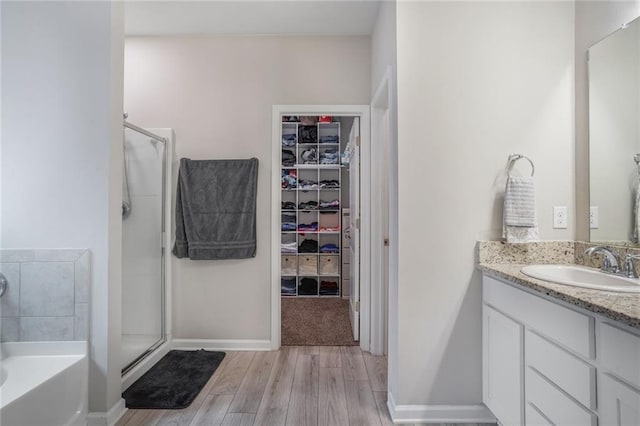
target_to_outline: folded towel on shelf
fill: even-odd
[[[183,157],[180,162],[176,200],[176,239],[172,254],[179,258],[188,257],[193,260],[240,259],[255,257],[256,251],[256,203],[258,168],[258,159],[254,158],[246,160],[191,160]]]
[[[289,243],[281,243],[281,253],[295,254],[298,250],[298,246],[296,241]]]
[[[505,191],[503,218],[503,235],[506,239],[508,243],[521,243],[538,241],[538,228],[535,210],[535,187],[533,177],[522,177],[508,175]]]

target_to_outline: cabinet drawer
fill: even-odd
[[[595,374],[595,368],[534,333],[528,330],[525,336],[525,357],[526,365],[534,368],[586,407],[596,410]]]
[[[640,337],[619,329],[604,322],[599,324],[598,347],[598,357],[602,366],[621,378],[640,388]]]
[[[594,319],[588,316],[569,309],[550,301],[523,291],[485,275],[483,282],[484,302],[529,326],[541,334],[557,342],[583,356],[590,359],[594,359]]]
[[[531,404],[535,406],[544,417],[549,420],[552,424],[562,426],[596,426],[597,420],[595,415],[579,405],[567,396],[545,380],[536,372],[528,367],[525,376],[525,396],[527,401],[527,405]]]

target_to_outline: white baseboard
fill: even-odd
[[[495,423],[496,419],[487,407],[482,404],[472,405],[420,405],[414,404],[400,405],[396,405],[392,394],[388,392],[388,398],[387,405],[392,419],[395,424],[426,423]]]
[[[87,426],[111,426],[115,425],[118,420],[125,414],[127,410],[124,399],[121,398],[108,412],[92,412],[87,415]]]
[[[168,340],[151,353],[147,357],[125,374],[122,378],[122,391],[126,390],[130,386],[159,361],[163,357],[167,354],[172,347],[171,341]]]
[[[172,339],[172,345],[173,349],[185,349],[194,350],[198,349],[238,351],[268,351],[272,349],[271,340],[241,340],[203,339]]]

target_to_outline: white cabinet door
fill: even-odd
[[[598,379],[600,412],[599,413],[599,426],[636,426],[640,425],[640,392],[619,382],[607,374],[599,374]]]
[[[523,356],[523,326],[514,321],[488,306],[484,304],[483,309],[483,402],[493,413],[503,426],[524,425],[523,372],[524,361]]]

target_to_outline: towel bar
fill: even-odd
[[[506,170],[506,174],[510,174],[511,170],[516,162],[521,159],[525,159],[530,163],[531,167],[531,174],[532,178],[534,176],[535,168],[533,161],[528,157],[520,154],[510,154],[508,158],[508,160]]]

